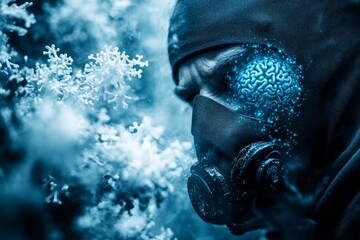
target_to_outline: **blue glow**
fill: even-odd
[[[289,102],[293,102],[301,89],[299,86],[299,77],[289,64],[279,59],[268,57],[262,57],[256,59],[248,64],[248,65],[237,74],[236,81],[232,85],[233,90],[237,93],[239,98],[245,102],[254,103],[262,103],[269,104]]]
[[[242,56],[244,61],[238,61],[232,69],[227,75],[228,85],[230,92],[227,102],[231,106],[233,110],[245,115],[258,119],[260,123],[264,123],[274,125],[278,129],[267,133],[273,142],[281,147],[286,155],[290,157],[295,142],[298,136],[292,129],[292,122],[300,113],[300,107],[302,106],[303,90],[301,83],[303,78],[302,71],[302,66],[297,64],[295,59],[285,55],[284,51],[271,48],[271,46],[247,45],[246,47],[253,49],[253,55],[249,57]],[[264,127],[261,132],[268,131]],[[279,134],[283,137],[278,139]]]
[[[235,66],[232,70],[232,74],[228,74],[229,82],[229,86],[233,96],[228,100],[237,105],[237,111],[249,116],[258,118],[270,124],[275,124],[282,119],[290,120],[294,116],[298,115],[297,108],[301,106],[299,102],[302,90],[300,81],[302,80],[301,67],[296,65],[295,61],[287,57],[283,57],[278,54],[269,54],[269,52],[260,51],[255,54],[259,55],[240,68],[239,66]]]

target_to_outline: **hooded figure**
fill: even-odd
[[[299,0],[282,1],[266,0],[178,0],[171,19],[168,42],[169,57],[178,95],[192,103],[194,108],[192,132],[195,142],[199,164],[192,168],[188,184],[190,198],[195,209],[203,220],[217,224],[226,224],[234,234],[241,234],[249,230],[260,228],[270,229],[279,238],[292,238],[304,230],[308,236],[318,239],[360,239],[360,53],[360,2],[356,0],[321,0],[317,1]],[[257,78],[257,70],[268,73],[272,69],[278,71],[271,86],[255,85],[269,79]],[[290,153],[285,153],[273,146],[281,144],[291,141]],[[260,197],[261,207],[256,207],[255,198],[265,192],[266,197]],[[249,87],[246,76],[255,78],[255,83]],[[270,114],[270,120],[261,120],[261,114]],[[257,180],[252,183],[248,178],[252,173]],[[254,188],[256,192],[249,198],[245,198]],[[286,139],[273,145],[275,139]],[[288,112],[295,112],[294,117],[289,117]],[[288,107],[285,114],[277,113]],[[241,101],[227,100],[238,97]],[[204,75],[201,69],[211,72]]]

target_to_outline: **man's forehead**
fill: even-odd
[[[237,60],[246,50],[245,46],[239,44],[225,47],[220,49],[209,51],[193,57],[189,59],[180,65],[179,72],[179,86],[183,85],[195,78],[207,78],[212,76],[222,70],[224,66],[225,66]]]

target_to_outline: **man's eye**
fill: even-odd
[[[177,86],[174,91],[177,96],[184,101],[190,103],[191,105],[193,101],[195,96],[199,94],[199,88],[192,86],[194,87],[187,87]]]

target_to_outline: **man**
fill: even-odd
[[[315,1],[231,0],[179,0],[176,4],[170,24],[168,43],[169,56],[176,85],[175,91],[178,96],[193,105],[192,133],[199,162],[192,167],[188,183],[189,196],[195,210],[204,221],[216,224],[226,224],[232,233],[237,234],[260,228],[267,229],[269,238],[290,239],[310,237],[316,239],[360,239],[360,93],[360,5],[358,1],[324,0]]]

